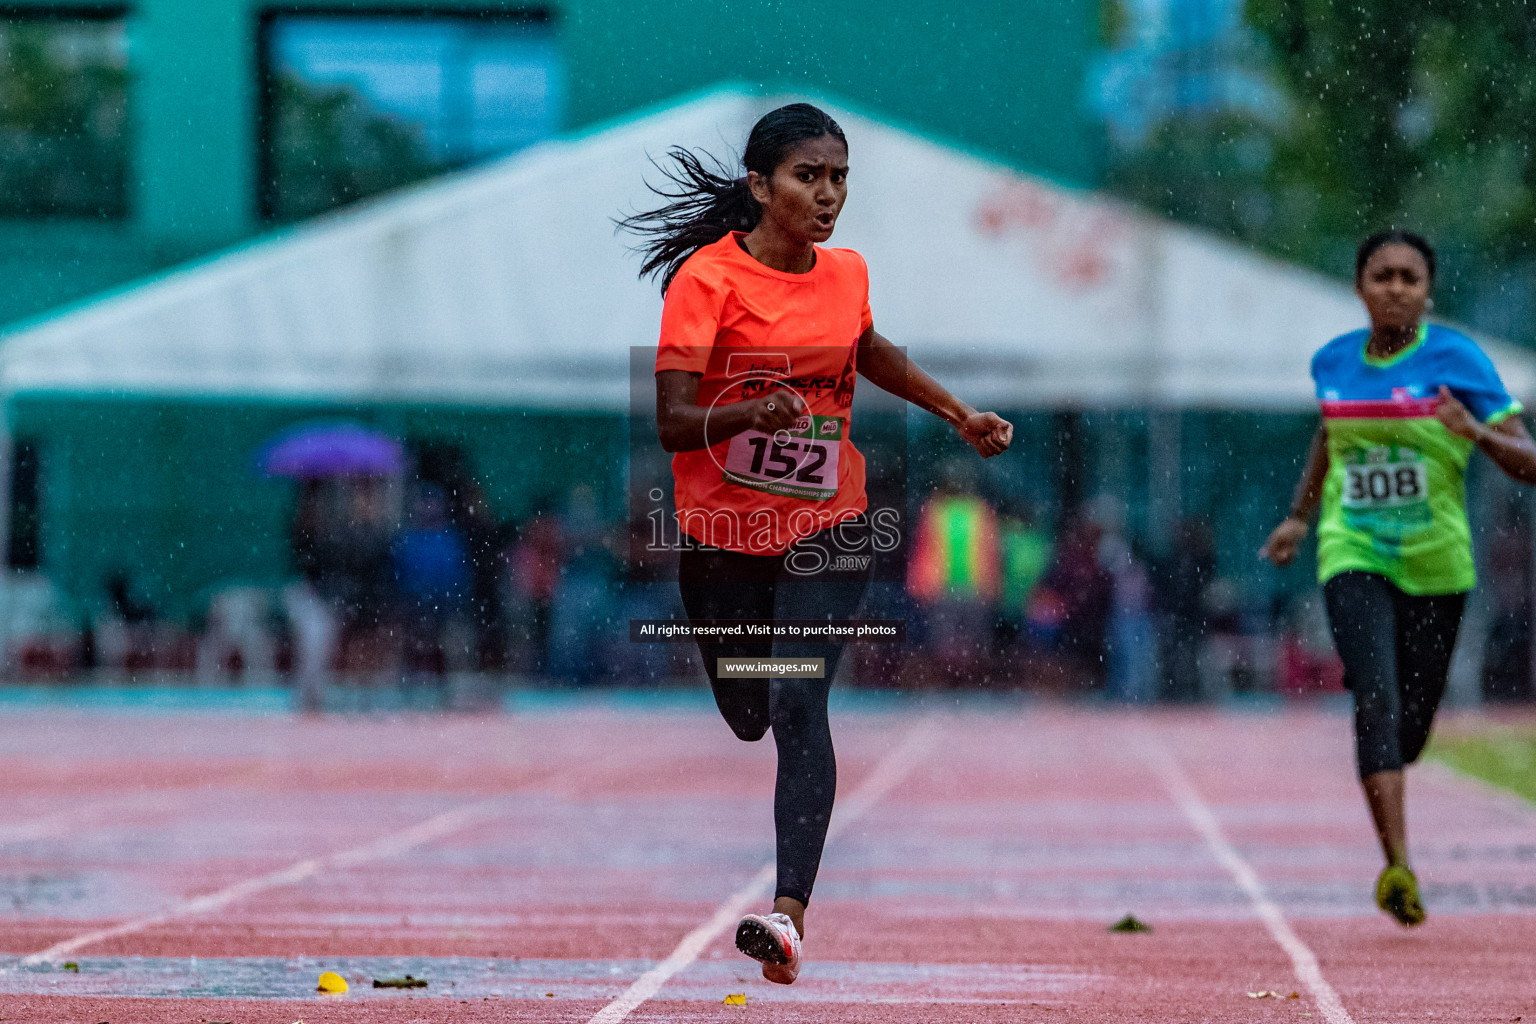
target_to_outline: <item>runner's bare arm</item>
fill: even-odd
[[[1329,466],[1329,459],[1325,427],[1320,424],[1313,437],[1304,470],[1294,492],[1291,507],[1287,516],[1271,533],[1258,553],[1260,558],[1269,560],[1279,567],[1286,567],[1293,562],[1299,545],[1308,532],[1310,520],[1317,509]]]
[[[664,450],[673,453],[703,449],[750,429],[769,432],[791,427],[797,418],[807,412],[804,402],[792,392],[781,389],[756,399],[706,408],[696,405],[700,375],[682,370],[663,370],[656,373],[658,434]]]
[[[1452,395],[1448,388],[1442,387],[1440,394],[1441,401],[1436,410],[1436,416],[1451,432],[1473,442],[1513,479],[1528,484],[1536,483],[1536,445],[1520,416],[1512,415],[1491,426],[1478,421],[1464,405]]]
[[[858,372],[875,385],[940,417],[954,426],[964,439],[984,458],[999,454],[1010,447],[1013,429],[1012,424],[991,412],[979,412],[956,397],[907,358],[906,354],[870,327],[859,340]]]

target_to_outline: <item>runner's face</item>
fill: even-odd
[[[769,178],[753,173],[748,177],[754,196],[763,207],[764,218],[773,221],[780,230],[797,241],[824,242],[830,238],[847,195],[848,153],[844,142],[829,134],[799,143],[790,149]]]
[[[1365,305],[1373,327],[1409,329],[1417,326],[1425,312],[1429,295],[1430,279],[1427,264],[1422,254],[1412,246],[1400,243],[1391,243],[1378,248],[1368,259],[1356,287],[1357,293]]]

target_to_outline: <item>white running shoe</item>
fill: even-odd
[[[785,985],[793,983],[798,975],[801,963],[802,940],[791,919],[783,913],[773,913],[765,916],[750,914],[741,919],[736,932],[736,947],[745,955],[762,962],[762,974],[767,981]]]

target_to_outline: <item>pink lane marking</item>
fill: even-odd
[[[77,832],[118,811],[135,810],[161,810],[173,806],[177,791],[166,791],[156,793],[131,795],[101,799],[80,805],[73,805],[61,811],[27,820],[0,824],[0,844],[34,841]],[[195,791],[189,789],[179,791],[182,796]]]
[[[1215,816],[1171,754],[1149,737],[1141,746],[1145,759],[1189,822],[1202,836],[1213,855],[1231,875],[1248,897],[1272,937],[1290,958],[1297,978],[1308,991],[1328,1024],[1355,1024],[1336,992],[1323,975],[1314,953],[1296,934],[1280,909],[1268,896],[1256,872],[1227,840]]]
[[[721,904],[708,920],[687,934],[665,960],[634,981],[627,990],[592,1017],[588,1024],[618,1024],[642,1004],[656,995],[668,980],[694,963],[707,946],[737,922],[748,907],[767,893],[775,878],[775,864],[771,861],[762,866],[749,882]],[[924,717],[908,731],[900,743],[883,758],[843,804],[829,825],[828,842],[864,814],[904,779],[929,752],[939,730],[933,719]]]
[[[350,867],[404,853],[418,846],[506,813],[507,807],[504,799],[492,798],[443,812],[413,826],[363,845],[322,857],[305,859],[285,868],[243,881],[181,903],[166,912],[136,918],[111,927],[90,931],[61,941],[41,951],[24,957],[20,963],[30,966],[59,960],[82,948],[98,942],[140,932],[179,918],[209,913],[266,890],[296,884],[324,871]]]

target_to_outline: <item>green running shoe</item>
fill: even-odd
[[[1420,899],[1416,877],[1410,869],[1403,865],[1390,865],[1381,872],[1376,884],[1376,902],[1379,908],[1391,915],[1401,924],[1407,927],[1417,926],[1425,920],[1426,914]]]

